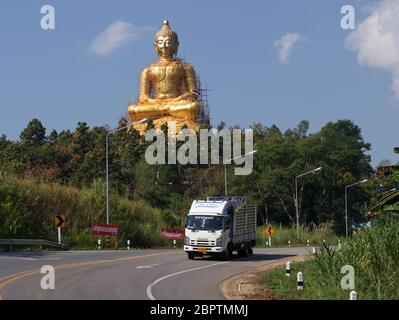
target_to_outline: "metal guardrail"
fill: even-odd
[[[68,250],[69,249],[68,245],[63,244],[59,244],[59,243],[47,240],[41,239],[0,239],[0,245],[6,245],[10,246],[10,250],[12,251],[13,246],[43,246],[52,247],[64,250]]]

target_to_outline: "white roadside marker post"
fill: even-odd
[[[302,272],[298,272],[297,277],[297,290],[303,290],[304,287],[303,274]]]
[[[310,243],[308,239],[307,241],[307,245],[308,247]]]
[[[315,254],[316,254],[316,247],[313,247],[312,249],[312,253]]]
[[[291,270],[290,267],[290,262],[286,262],[286,276],[289,277],[290,277]]]
[[[289,239],[288,242],[289,247],[291,247],[291,241]]]
[[[130,240],[127,240],[127,250],[130,250]]]
[[[272,244],[271,240],[271,237],[269,237],[269,246],[270,248]]]
[[[58,243],[61,244],[61,227],[58,227]]]
[[[356,290],[355,292],[354,290],[350,292],[350,300],[357,300],[357,295]]]
[[[101,250],[101,239],[98,239],[98,248],[97,246],[98,250]]]
[[[341,243],[339,238],[338,241],[338,248],[341,249]]]
[[[173,247],[175,250],[176,246],[176,240],[173,240]]]

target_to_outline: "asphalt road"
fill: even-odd
[[[0,254],[0,299],[28,299],[39,300],[55,299],[59,300],[80,299],[122,299],[145,300],[149,299],[166,300],[220,300],[225,298],[219,290],[219,284],[226,278],[281,259],[309,253],[305,248],[266,248],[264,249],[254,249],[254,255],[242,258],[234,258],[229,261],[224,261],[213,258],[197,258],[193,260],[188,260],[186,255],[181,249],[167,250],[95,251],[46,252],[34,253],[7,253]],[[55,290],[43,290],[40,285],[43,275],[39,271],[43,265],[52,265],[55,269]]]

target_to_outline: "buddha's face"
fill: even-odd
[[[173,58],[177,51],[178,46],[178,42],[176,41],[174,37],[166,36],[159,36],[156,40],[155,44],[157,51],[158,55],[163,58]]]

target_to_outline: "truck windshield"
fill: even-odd
[[[223,228],[222,217],[210,216],[205,216],[198,215],[194,216],[188,216],[187,229],[206,230],[220,230]]]

